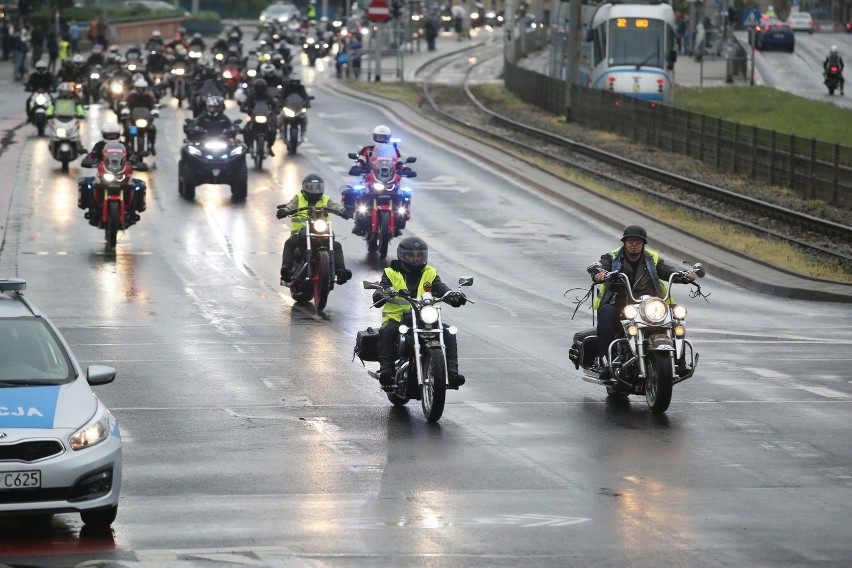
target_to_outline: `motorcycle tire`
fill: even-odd
[[[316,253],[313,276],[313,296],[316,308],[319,311],[325,308],[331,287],[331,279],[334,275],[331,272],[331,263],[328,250],[321,250]]]
[[[410,400],[409,398],[404,398],[399,396],[392,392],[386,392],[387,398],[394,406],[399,407],[406,405]]]
[[[287,145],[289,153],[293,154],[297,154],[297,149],[299,142],[299,131],[296,125],[291,125]]]
[[[244,162],[234,175],[234,180],[231,185],[232,201],[235,202],[243,202],[247,199],[248,170],[246,165]]]
[[[387,211],[380,212],[378,240],[378,250],[380,258],[386,258],[391,237],[389,212]]]
[[[195,198],[195,194],[196,186],[188,177],[179,175],[178,186],[178,190],[180,195],[185,199],[192,202]]]
[[[120,205],[117,201],[113,201],[109,203],[109,207],[106,230],[106,241],[109,248],[114,249],[117,244],[117,235],[121,225],[120,218]]]
[[[262,169],[263,163],[265,157],[266,145],[265,136],[261,135],[255,136],[254,147],[255,145],[254,160],[255,168],[258,170]]]
[[[64,174],[69,172],[69,161],[67,160],[62,160],[61,163],[61,170]]]
[[[665,412],[668,408],[672,399],[673,381],[673,370],[672,359],[670,355],[658,353],[649,353],[646,365],[647,376],[645,383],[645,393],[647,404],[653,413],[660,413]]]
[[[39,123],[38,125],[37,123],[37,133],[39,137],[43,137],[45,132],[45,129],[46,125],[44,124]]]
[[[442,416],[445,404],[447,380],[444,359],[444,355],[440,348],[434,348],[423,354],[423,364],[425,375],[423,379],[421,404],[425,418],[430,422],[437,422]]]

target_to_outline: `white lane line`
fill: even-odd
[[[832,389],[825,387],[804,385],[798,383],[790,376],[771,369],[753,368],[744,367],[744,370],[751,372],[759,376],[778,383],[781,385],[805,391],[827,398],[848,400],[852,397],[848,394]]]

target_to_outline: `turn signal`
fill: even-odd
[[[677,337],[683,337],[685,334],[685,327],[680,325],[676,326],[675,325],[674,332]]]
[[[627,330],[628,334],[632,336],[636,336],[638,333],[638,327],[635,325],[630,325]]]

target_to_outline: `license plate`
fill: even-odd
[[[777,38],[781,39],[786,37],[784,33],[778,32],[774,34],[774,37]]]
[[[33,489],[41,487],[41,472],[37,470],[35,471],[17,471],[7,472],[0,474],[0,490],[23,489]]]

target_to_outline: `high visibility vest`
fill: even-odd
[[[389,299],[384,305],[382,321],[383,325],[387,320],[394,320],[401,323],[404,314],[411,310],[411,305],[404,299],[397,297]],[[417,297],[421,297],[425,291],[431,291],[431,287],[432,283],[437,276],[437,270],[428,264],[423,270],[417,291]],[[395,290],[400,291],[407,289],[407,287],[404,274],[390,267],[386,267],[384,273],[390,281],[392,286]]]
[[[660,297],[664,297],[668,286],[660,279],[657,273],[656,266],[659,260],[659,253],[650,249],[645,248],[642,255],[651,279],[654,285],[656,295]],[[598,287],[597,295],[593,304],[593,309],[597,310],[606,294],[607,283],[605,282]],[[618,248],[609,253],[613,260],[612,271],[616,271],[620,269],[619,253],[622,248]],[[672,304],[675,302],[670,298],[668,303]]]
[[[67,59],[70,55],[70,41],[62,39],[59,43],[59,60],[63,60]]]
[[[296,234],[307,225],[308,211],[301,211],[291,216],[291,233]],[[298,198],[298,208],[300,209],[308,207],[311,205],[300,191]],[[330,200],[329,196],[324,195],[313,205],[318,208],[326,206]],[[324,220],[329,221],[329,215],[327,213]]]

